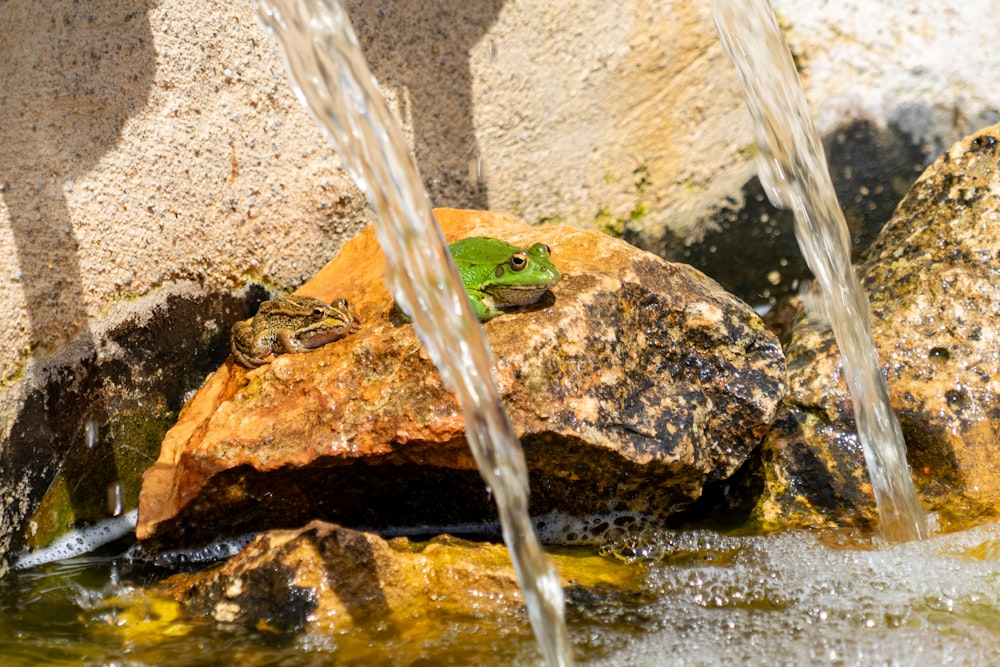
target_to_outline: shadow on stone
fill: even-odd
[[[401,117],[412,118],[416,158],[431,202],[435,207],[487,208],[488,201],[485,186],[475,175],[475,165],[479,154],[472,109],[472,75],[469,63],[469,50],[483,37],[503,7],[503,0],[426,2],[410,0],[388,3],[366,3],[360,0],[349,0],[346,7],[373,73],[380,84],[400,91]]]
[[[188,390],[196,387],[229,354],[229,327],[237,320],[247,317],[268,294],[258,284],[238,293],[220,292],[208,293],[191,284],[178,285],[134,302],[120,304],[120,313],[111,315],[92,333],[97,349],[83,334],[50,357],[31,366],[24,381],[8,391],[23,391],[19,410],[13,420],[5,447],[0,452],[0,485],[4,490],[3,541],[0,545],[0,564],[9,564],[26,542],[25,527],[30,516],[34,522],[29,544],[41,546],[68,529],[97,522],[117,512],[135,508],[141,473],[156,457],[164,433],[172,424]],[[112,496],[117,484],[119,508]]]

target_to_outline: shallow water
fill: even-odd
[[[652,569],[648,582],[656,598],[645,611],[659,620],[657,629],[635,637],[616,655],[594,664],[654,664],[653,655],[677,656],[658,664],[715,665],[747,664],[792,665],[996,665],[1000,653],[1000,529],[996,526],[873,550],[836,546],[837,534],[826,534],[829,544],[808,533],[790,533],[774,537],[724,538],[707,533],[678,536],[672,557],[682,553],[686,563]],[[692,543],[687,552],[682,545]]]
[[[575,548],[577,554],[604,553],[611,568],[625,563],[641,578],[640,592],[568,593],[567,621],[578,662],[593,665],[1000,665],[1000,523],[956,533],[875,549],[870,542],[846,532],[793,532],[772,536],[730,536],[707,530],[661,531],[628,535],[601,547]],[[393,634],[318,636],[303,633],[291,636],[226,629],[203,618],[188,618],[179,607],[144,596],[139,586],[163,576],[167,571],[108,557],[84,556],[14,574],[0,595],[0,650],[4,665],[195,665],[214,664],[285,665],[542,664],[525,613],[484,626],[480,618],[436,628],[398,626]]]

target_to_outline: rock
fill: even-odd
[[[995,512],[1000,505],[1000,255],[1000,126],[993,126],[957,143],[921,176],[876,241],[860,272],[872,303],[875,336],[884,374],[906,439],[909,462],[925,508],[937,512],[942,525],[956,528]],[[854,426],[852,410],[832,332],[809,316],[796,322],[788,348],[789,393],[775,426],[762,445],[766,492],[756,510],[762,522],[770,527],[832,523],[870,523],[875,518],[875,507]]]
[[[752,310],[691,267],[672,264],[599,233],[560,227],[531,228],[506,215],[438,209],[437,215],[448,239],[491,234],[521,245],[544,240],[564,277],[540,304],[492,319],[485,326],[497,363],[495,376],[505,406],[524,445],[531,476],[532,513],[560,510],[577,516],[610,510],[666,516],[698,497],[705,483],[725,478],[741,465],[769,426],[784,389],[784,366],[779,344]],[[316,517],[354,526],[448,525],[495,520],[495,511],[464,441],[463,422],[457,403],[422,350],[411,325],[400,322],[382,279],[383,259],[372,230],[365,231],[300,291],[324,299],[346,297],[361,320],[361,331],[307,354],[285,355],[253,372],[228,361],[183,410],[177,425],[166,435],[158,462],[144,474],[137,535],[148,549],[195,544],[223,535],[300,525]]]
[[[258,536],[247,547],[224,563],[206,571],[173,575],[145,592],[145,599],[124,605],[125,609],[155,599],[182,626],[201,616],[213,620],[218,632],[249,632],[284,637],[307,630],[315,642],[336,641],[338,663],[372,662],[371,643],[379,647],[379,663],[398,652],[408,656],[403,664],[410,664],[416,655],[442,648],[454,652],[456,627],[475,628],[475,645],[488,647],[517,633],[531,640],[526,610],[506,548],[502,545],[470,542],[445,535],[421,544],[402,537],[386,540],[376,535],[314,520],[300,529],[269,531]],[[569,596],[583,595],[592,605],[598,598],[610,604],[642,595],[645,568],[590,554],[550,554]],[[181,613],[171,609],[163,600],[180,602]],[[471,664],[483,663],[469,658]]]
[[[28,364],[19,387],[7,389],[20,395],[21,407],[6,421],[6,448],[0,447],[0,573],[4,572],[24,547],[44,547],[72,528],[80,528],[136,508],[142,472],[155,460],[165,433],[176,420],[186,393],[198,386],[225,357],[228,347],[228,328],[235,321],[246,317],[268,294],[259,284],[241,291],[209,290],[192,283],[176,283],[151,296],[117,304],[100,324],[54,354]]]
[[[792,325],[800,313],[803,307],[802,300],[798,295],[789,295],[776,300],[776,302],[763,317],[764,324],[777,336],[783,345],[787,344],[790,338]]]

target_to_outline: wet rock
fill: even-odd
[[[460,624],[477,628],[477,644],[488,645],[484,637],[498,638],[527,630],[527,615],[507,550],[503,545],[471,542],[447,536],[420,543],[401,537],[387,540],[373,534],[315,520],[300,529],[271,531],[261,534],[237,555],[207,571],[174,575],[148,591],[150,599],[164,597],[181,602],[185,618],[210,617],[222,631],[250,631],[268,635],[288,635],[308,630],[314,638],[336,636],[341,659],[376,641],[386,655],[410,646],[411,654],[443,642]],[[645,570],[593,554],[551,554],[567,592],[610,599],[640,594]]]
[[[540,303],[487,321],[485,328],[497,362],[495,377],[505,406],[524,445],[531,477],[531,511],[536,514],[557,510],[575,515],[620,511],[666,516],[699,497],[704,484],[729,476],[743,462],[769,426],[784,388],[784,362],[778,343],[750,308],[690,267],[670,263],[599,233],[563,227],[532,228],[504,215],[451,210],[436,211],[448,239],[491,234],[521,246],[544,240],[564,277]],[[148,549],[202,543],[219,536],[269,528],[299,526],[316,517],[354,526],[451,525],[494,520],[495,510],[465,443],[463,420],[456,401],[421,348],[412,326],[401,321],[382,281],[383,258],[371,229],[346,244],[342,253],[300,291],[324,299],[346,297],[362,322],[359,332],[307,354],[283,355],[253,372],[230,361],[219,369],[183,411],[176,426],[166,435],[159,460],[144,476],[137,533]]]
[[[784,346],[789,342],[793,323],[800,313],[803,306],[801,297],[789,295],[778,299],[763,317],[764,323],[779,339]]]
[[[872,303],[875,336],[882,365],[907,444],[908,459],[925,508],[938,512],[941,524],[958,528],[1000,508],[1000,262],[1000,126],[993,126],[956,144],[922,175],[876,241],[860,272]],[[767,490],[757,509],[760,519],[770,527],[824,523],[871,523],[875,518],[875,506],[854,425],[851,401],[842,376],[839,353],[829,329],[809,316],[796,322],[788,348],[789,393],[775,426],[764,441],[762,461]]]
[[[17,382],[0,390],[6,429],[0,440],[0,573],[4,572],[25,547],[44,547],[72,528],[81,528],[136,508],[142,472],[154,461],[164,434],[175,421],[186,392],[199,385],[228,351],[228,327],[254,309],[268,294],[259,284],[238,291],[213,289],[181,281],[140,299],[118,303],[104,319],[55,353],[27,364]]]

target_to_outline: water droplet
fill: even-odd
[[[927,353],[930,360],[936,363],[944,363],[950,359],[950,354],[947,348],[941,347],[934,347]]]
[[[98,438],[98,423],[92,419],[86,422],[84,428],[86,445],[88,449],[93,449],[97,442]]]
[[[110,515],[115,517],[121,515],[123,510],[122,489],[120,482],[116,480],[108,485],[107,492],[107,504]]]

